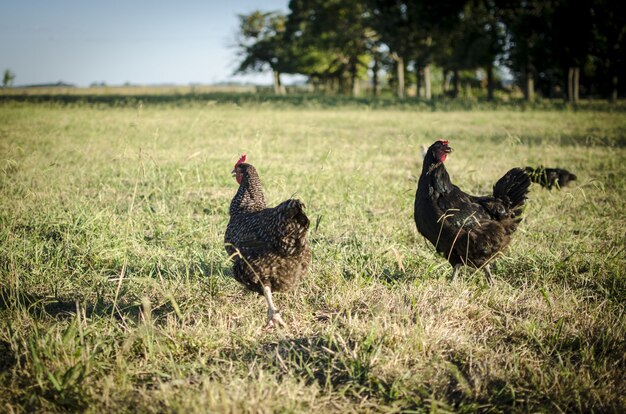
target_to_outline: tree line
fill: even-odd
[[[433,95],[433,73],[437,72],[441,93],[451,97],[459,96],[464,85],[479,85],[485,90],[487,99],[492,100],[496,89],[502,87],[501,76],[504,72],[522,92],[527,100],[533,100],[537,93],[544,97],[563,98],[575,103],[581,96],[616,100],[626,89],[624,85],[626,33],[626,2],[618,0],[412,0],[290,0],[288,13],[260,10],[240,16],[236,44],[241,59],[235,73],[270,70],[274,77],[274,92],[285,93],[280,74],[298,74],[306,76],[309,84],[319,91],[359,95],[363,79],[367,79],[372,94],[379,95],[383,79],[397,97],[404,98],[411,84],[418,95],[429,100]]]

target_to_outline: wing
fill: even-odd
[[[458,229],[464,227],[473,228],[480,225],[480,223],[486,220],[493,220],[494,216],[491,210],[497,210],[497,205],[493,205],[493,197],[478,197],[467,194],[455,185],[445,194],[437,198],[437,205],[441,214],[446,216],[448,221],[454,228]]]
[[[267,244],[262,238],[262,234],[259,230],[258,213],[252,213],[239,215],[230,221],[227,227],[224,240],[226,252],[231,256],[239,253],[248,257],[252,254],[259,254],[268,248]]]
[[[309,225],[309,221],[303,211],[304,205],[298,200],[291,199],[284,202],[276,207],[265,209],[261,211],[240,216],[237,222],[228,224],[225,242],[233,245],[229,248],[227,245],[227,252],[231,254],[235,253],[237,248],[244,255],[250,257],[257,257],[269,252],[273,252],[283,256],[298,254],[307,246],[306,235]]]
[[[306,233],[308,230],[310,222],[304,211],[304,205],[301,201],[294,199],[289,199],[272,209],[268,209],[263,212],[265,225],[262,230],[264,238],[282,255],[292,255],[300,253],[306,246]]]

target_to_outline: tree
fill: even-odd
[[[549,20],[552,13],[552,3],[548,0],[500,0],[499,4],[503,21],[507,29],[508,34],[506,51],[507,55],[507,64],[520,84],[523,84],[523,88],[525,99],[531,101],[535,99],[535,76],[537,72],[537,66],[544,62],[548,41],[547,37]]]
[[[281,83],[280,74],[289,72],[290,68],[288,45],[284,37],[286,21],[286,17],[278,12],[267,12],[255,11],[248,15],[239,15],[240,25],[237,42],[239,54],[243,59],[234,73],[246,73],[252,71],[263,72],[269,67],[273,73],[274,90],[275,94],[284,94],[285,90]]]
[[[356,0],[290,0],[289,7],[291,11],[289,16],[290,34],[289,39],[297,45],[297,50],[304,50],[322,56],[326,54],[325,58],[315,63],[326,61],[329,67],[320,75],[336,81],[343,92],[350,90],[353,96],[359,95],[358,79],[366,73],[371,59],[371,51],[376,42],[376,34],[370,26],[370,14],[368,8],[363,2]]]
[[[619,75],[626,73],[626,3],[622,1],[604,0],[596,0],[591,8],[592,37],[592,53],[597,60],[598,69],[595,75],[605,80],[600,82],[599,87],[605,94],[611,102],[617,101],[619,89]]]
[[[535,86],[551,96],[564,85],[570,102],[577,102],[579,97],[581,70],[593,60],[592,51],[593,34],[591,13],[593,4],[598,0],[500,0],[505,10],[505,21],[510,33],[509,44],[510,69],[520,78],[525,79],[525,94],[528,99],[532,99]]]
[[[409,57],[415,53],[416,42],[413,26],[409,20],[408,9],[404,1],[390,0],[370,0],[370,5],[372,13],[372,26],[380,36],[380,41],[386,45],[389,50],[389,57],[394,61],[395,67],[397,86],[396,94],[398,98],[404,98],[405,94],[405,73],[406,63]]]
[[[556,97],[564,90],[573,103],[581,96],[602,93],[614,100],[625,89],[618,79],[626,70],[626,2],[602,0],[443,0],[436,2],[424,0],[290,0],[288,16],[273,12],[266,13],[259,11],[241,17],[238,45],[242,59],[236,72],[273,70],[276,93],[282,92],[280,73],[297,73],[308,76],[311,84],[326,91],[359,94],[359,81],[371,69],[375,95],[378,91],[379,71],[384,70],[398,97],[404,98],[406,81],[414,74],[405,74],[407,68],[413,68],[421,97],[431,98],[431,65],[442,67],[445,92],[457,97],[461,74],[467,83],[477,84],[477,68],[486,75],[479,80],[483,87],[486,83],[488,100],[493,98],[496,81],[495,68],[501,64],[507,65],[529,101],[533,100],[536,92]]]
[[[483,68],[486,74],[488,100],[493,100],[495,84],[494,77],[494,69],[496,58],[503,53],[504,41],[505,34],[503,25],[499,21],[496,8],[491,0],[472,0],[465,6],[459,26],[459,35],[457,39],[454,56],[457,61],[455,66],[467,69]]]
[[[438,51],[444,49],[446,40],[449,39],[448,33],[459,24],[459,17],[466,0],[431,1],[427,0],[407,0],[405,3],[412,34],[416,46],[415,67],[416,74],[418,81],[423,75],[424,91],[425,99],[430,99],[432,95],[431,90],[431,66]]]
[[[11,87],[15,78],[15,74],[8,69],[5,69],[4,73],[3,74],[3,87]]]
[[[553,65],[559,67],[563,73],[567,72],[567,95],[570,102],[575,103],[579,101],[580,77],[580,69],[588,60],[591,52],[592,32],[592,27],[590,15],[591,9],[591,0],[553,0],[553,9],[550,24],[547,28],[548,36],[551,41],[549,45]]]

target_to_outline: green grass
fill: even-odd
[[[32,103],[7,100],[0,105],[0,411],[13,412],[347,412],[351,411],[478,412],[623,412],[626,408],[626,321],[626,253],[626,119],[621,111],[549,110],[416,111],[406,107],[374,110],[366,106],[304,107],[268,103],[190,102],[182,106],[171,104]],[[413,199],[420,168],[419,145],[447,138],[455,150],[447,163],[453,182],[475,195],[489,192],[493,183],[512,166],[539,165],[566,167],[580,178],[571,188],[549,192],[533,186],[524,221],[494,272],[496,287],[489,289],[483,276],[467,268],[453,284],[447,281],[451,268],[416,231],[412,217]],[[261,297],[247,292],[232,278],[223,245],[229,203],[237,188],[229,172],[242,151],[259,170],[268,201],[273,204],[295,195],[304,201],[314,226],[310,233],[314,261],[309,275],[293,293],[275,295],[288,329],[262,332],[267,307]]]

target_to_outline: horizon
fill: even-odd
[[[80,85],[62,80],[32,84],[15,84],[10,87],[15,89],[24,88],[66,87],[69,88],[126,88],[135,88],[184,87],[240,86],[272,86],[271,80],[262,79],[258,80],[251,79],[247,80],[243,79],[241,80],[229,80],[210,83],[195,82],[185,83],[162,82],[158,83],[133,83],[127,82],[120,84],[111,84],[104,82],[94,82],[88,85]],[[298,75],[282,75],[287,80],[282,83],[287,86],[297,86],[305,84],[298,77]],[[252,74],[251,78],[256,76]]]

